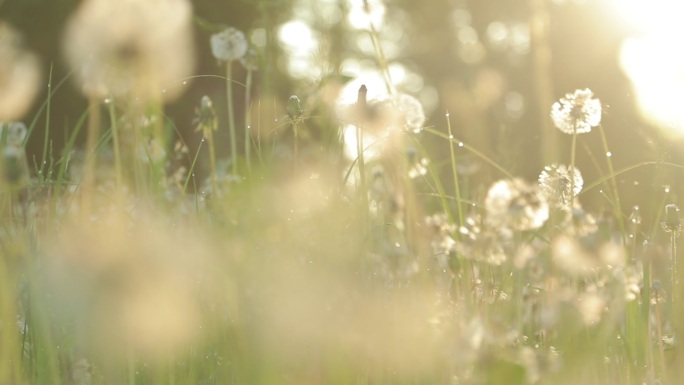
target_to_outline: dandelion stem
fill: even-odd
[[[39,175],[44,181],[45,178],[45,168],[47,163],[48,151],[49,140],[50,124],[50,112],[52,92],[51,88],[52,84],[53,64],[51,64],[49,77],[48,84],[48,90],[49,90],[46,103],[46,114],[45,133],[43,147],[42,160],[40,168]]]
[[[358,168],[360,177],[359,181],[360,189],[360,194],[362,206],[362,212],[364,219],[364,224],[367,216],[369,206],[368,199],[368,192],[367,187],[364,154],[363,134],[360,126],[356,126],[358,161]]]
[[[463,142],[459,142],[456,138],[452,138],[445,134],[439,131],[426,127],[423,130],[432,134],[443,138],[448,140],[452,143],[458,142],[459,147],[462,147],[471,152],[484,161],[492,166],[499,171],[508,178],[514,178],[513,174],[512,174],[500,165],[490,158],[484,154],[473,147]]]
[[[226,77],[228,120],[229,128],[230,132],[231,156],[232,170],[233,174],[237,175],[238,171],[237,141],[233,106],[232,83],[232,62],[228,61],[226,64]]]
[[[83,185],[81,186],[83,197],[83,201],[84,209],[86,213],[90,210],[91,196],[94,186],[94,176],[96,164],[96,148],[99,137],[100,113],[100,108],[99,101],[92,96],[89,100],[88,128],[86,142],[86,148],[85,161],[83,175]]]
[[[372,21],[369,20],[370,27],[369,32],[371,39],[375,52],[376,58],[383,75],[388,95],[393,96],[393,89],[391,77],[388,66],[388,62],[378,38],[378,33]],[[369,13],[368,5],[366,2],[366,12]]]
[[[463,224],[463,210],[461,200],[460,187],[459,182],[459,178],[457,170],[455,152],[454,147],[454,143],[450,140],[450,153],[452,173],[454,182],[454,186],[458,212],[458,223],[459,229]],[[449,138],[453,138],[452,129],[448,112],[447,114],[447,125]]]
[[[215,197],[218,197],[219,191],[218,192],[217,179],[216,157],[215,152],[215,144],[213,136],[213,130],[211,129],[206,130],[206,139],[208,143],[209,151],[211,178],[212,195]]]
[[[244,120],[245,128],[245,158],[248,171],[251,171],[251,162],[250,158],[251,152],[251,98],[251,92],[253,72],[250,68],[247,71],[246,81],[245,88],[246,86],[245,97],[245,116]]]
[[[114,160],[115,172],[117,188],[123,188],[122,163],[121,152],[119,136],[115,113],[115,109],[113,101],[109,101],[108,106],[112,135],[114,156]]]
[[[671,272],[672,296],[672,312],[674,320],[678,320],[678,315],[676,311],[676,306],[679,299],[679,284],[677,266],[677,254],[676,245],[677,231],[673,229],[671,232],[670,247],[671,245]]]
[[[576,148],[577,130],[577,122],[576,119],[573,123],[573,128],[571,150],[571,160],[570,173],[571,193],[570,210],[574,210],[575,204],[575,195],[574,191],[575,187],[575,179],[574,175],[575,171]]]
[[[626,232],[625,227],[623,221],[623,217],[620,199],[616,181],[614,169],[612,164],[611,155],[610,157],[604,130],[602,125],[598,125],[598,130],[600,134],[602,142],[604,154],[606,156],[606,160],[609,172],[611,184],[611,188],[613,193],[613,199],[615,200],[614,211],[614,215],[615,215],[623,238],[623,242],[627,242],[626,236]]]
[[[294,149],[294,165],[296,171],[298,167],[298,157],[299,159],[298,150],[298,134],[297,123],[295,120],[292,124],[293,129],[294,141],[294,145],[293,143]]]

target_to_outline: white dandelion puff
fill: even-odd
[[[602,109],[600,100],[595,98],[593,92],[588,89],[577,90],[567,94],[552,106],[551,117],[555,126],[564,133],[569,134],[577,133],[577,134],[590,132],[592,128],[597,126],[601,123]]]
[[[542,192],[546,198],[548,203],[553,207],[565,210],[571,210],[571,205],[572,197],[578,195],[583,186],[583,179],[580,172],[576,167],[571,173],[571,166],[563,165],[553,164],[545,167],[539,176],[538,181]]]
[[[210,42],[213,56],[220,61],[229,62],[241,59],[248,53],[248,42],[243,32],[233,27],[229,27],[221,32],[211,35]]]

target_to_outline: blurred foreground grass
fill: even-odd
[[[682,373],[677,335],[682,321],[680,271],[677,267],[680,222],[675,193],[659,185],[649,190],[648,212],[622,204],[618,177],[637,169],[649,169],[660,175],[680,175],[684,166],[665,162],[659,153],[650,160],[615,170],[601,121],[603,105],[590,89],[580,89],[543,108],[548,122],[572,138],[569,165],[553,158],[532,182],[516,176],[502,159],[457,138],[449,115],[427,127],[422,102],[394,84],[374,18],[381,4],[363,1],[349,12],[361,12],[377,71],[349,81],[334,73],[301,98],[252,97],[251,76],[264,68],[264,50],[235,28],[218,28],[207,43],[226,74],[225,109],[206,96],[197,102],[194,136],[202,138],[194,149],[182,140],[177,123],[164,114],[164,104],[178,96],[193,77],[192,7],[185,0],[108,2],[89,0],[82,3],[66,27],[64,52],[74,71],[67,80],[48,77],[50,93],[38,114],[46,116],[64,81],[76,81],[90,105],[65,133],[65,149],[52,149],[50,119],[45,119],[43,153],[26,154],[27,138],[38,134],[37,117],[28,126],[20,121],[31,103],[43,72],[11,26],[0,24],[0,58],[9,64],[0,69],[0,168],[0,383],[5,384],[538,384],[676,384]],[[602,152],[586,151],[601,177],[585,181],[575,162],[585,136],[600,135]],[[583,193],[598,191],[606,206],[597,213],[582,207]],[[436,140],[448,151],[435,153],[422,143]],[[236,83],[232,69],[242,64],[246,82]],[[244,92],[245,106],[239,107],[232,96]],[[84,131],[87,138],[82,149],[75,139]],[[219,156],[222,147],[230,147],[229,160]]]

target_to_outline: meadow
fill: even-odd
[[[262,16],[249,31],[231,26],[187,0],[85,0],[75,6],[60,31],[62,63],[70,70],[62,76],[33,52],[15,26],[0,20],[0,385],[407,384],[497,385],[550,384],[679,384],[684,373],[678,334],[684,318],[682,268],[678,264],[681,224],[677,196],[683,185],[677,102],[652,102],[653,90],[676,99],[664,84],[682,74],[674,65],[638,73],[662,53],[636,39],[626,41],[623,57],[636,102],[612,109],[599,90],[608,88],[601,82],[560,89],[551,68],[554,14],[592,10],[588,1],[524,1],[527,18],[490,22],[478,32],[474,9],[495,9],[497,2],[432,2],[449,10],[451,67],[464,80],[436,84],[421,67],[420,19],[404,1],[338,0],[245,1]],[[56,126],[69,89],[78,91],[82,107],[76,116]],[[628,142],[628,120],[640,120],[639,155]],[[508,74],[482,64],[494,57],[513,68]],[[622,99],[633,94],[616,86]]]

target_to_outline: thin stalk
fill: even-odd
[[[574,190],[575,186],[575,180],[574,176],[575,172],[576,147],[577,131],[577,120],[573,124],[572,142],[571,149],[571,158],[570,173],[571,193],[570,210],[574,210],[575,196]]]
[[[230,136],[232,171],[234,175],[238,175],[238,161],[236,132],[233,106],[232,83],[232,62],[226,62],[226,79],[227,97],[228,119],[230,134]]]
[[[191,164],[185,181],[183,187],[183,193],[187,192],[187,187],[191,178],[194,177],[194,172],[196,163],[199,157],[202,145],[205,142],[201,141],[199,145],[196,153]]]
[[[658,293],[656,293],[655,315],[656,321],[656,328],[657,342],[659,353],[659,358],[661,370],[661,376],[664,384],[670,384],[667,380],[667,373],[665,364],[664,347],[662,325],[662,319],[659,302]]]
[[[392,83],[391,76],[389,72],[388,61],[380,43],[378,37],[378,33],[370,17],[370,7],[367,0],[364,0],[364,8],[369,17],[369,24],[370,26],[369,33],[375,52],[376,58],[383,75],[388,95],[392,96],[394,94],[393,89]]]
[[[449,145],[452,171],[452,175],[454,182],[454,186],[458,212],[458,222],[459,228],[463,225],[464,221],[463,216],[463,210],[461,200],[461,195],[460,191],[459,178],[456,163],[456,159],[454,147],[453,142],[450,141]],[[446,116],[449,139],[453,139],[452,128],[449,113],[447,112]]]
[[[43,181],[45,180],[44,173],[47,162],[49,142],[50,124],[50,118],[51,102],[52,92],[48,92],[46,108],[46,114],[45,133],[43,146],[42,159],[39,171],[39,175]],[[53,64],[51,64],[48,83],[48,90],[51,90],[52,84]]]
[[[428,169],[430,176],[434,184],[433,191],[436,190],[436,193],[428,194],[419,194],[425,196],[434,196],[439,197],[443,208],[450,222],[453,223],[453,217],[452,212],[446,199],[457,199],[446,195],[444,188],[439,177],[438,173],[432,163],[429,163]],[[410,136],[413,140],[414,144],[418,149],[422,157],[423,156],[427,156],[427,152],[420,142],[415,136]]]
[[[364,155],[363,135],[362,130],[360,126],[356,126],[358,161],[358,166],[360,178],[359,180],[360,188],[360,194],[362,206],[362,211],[364,222],[367,217],[369,207],[368,200],[368,194],[366,178],[366,173]]]
[[[677,302],[679,299],[679,284],[677,266],[677,252],[676,245],[677,231],[673,229],[671,232],[670,244],[671,252],[671,275],[672,293],[671,297],[672,303],[672,314],[674,319],[677,320],[678,316],[676,306]]]
[[[294,154],[294,167],[295,171],[297,170],[298,166],[298,161],[299,157],[298,152],[298,137],[297,122],[295,119],[292,124],[294,140],[294,145],[293,143],[294,149],[293,148]],[[359,136],[359,141],[361,141],[360,137]],[[361,150],[360,155],[362,152]],[[358,130],[357,133],[358,135]]]
[[[512,174],[500,165],[490,158],[484,154],[473,147],[452,137],[437,130],[425,127],[423,130],[432,134],[448,140],[452,143],[457,143],[459,147],[462,147],[471,152],[484,161],[492,166],[499,171],[508,178],[514,178],[513,174]]]
[[[108,104],[113,144],[115,173],[116,179],[117,188],[121,189],[123,185],[122,163],[121,150],[119,136],[115,113],[115,109],[113,101],[110,101]]]
[[[251,91],[253,72],[251,69],[248,69],[246,79],[245,104],[245,156],[247,168],[248,172],[251,171],[251,124]]]
[[[210,165],[211,178],[212,194],[214,197],[218,197],[217,174],[216,162],[215,147],[213,135],[213,132],[210,128],[207,132],[206,141],[207,139],[209,149]]]
[[[96,165],[96,148],[99,137],[99,133],[101,116],[99,100],[92,97],[89,100],[88,126],[87,131],[85,165],[84,163],[82,193],[84,209],[87,214],[92,203],[92,193],[94,189],[94,177]]]
[[[623,216],[620,199],[619,195],[611,156],[610,157],[607,142],[604,131],[602,125],[599,125],[598,128],[601,138],[604,152],[609,172],[612,190],[615,203],[614,207],[615,211],[614,215],[615,215],[623,238],[623,242],[627,242],[626,236],[626,232],[625,227],[623,221]]]

